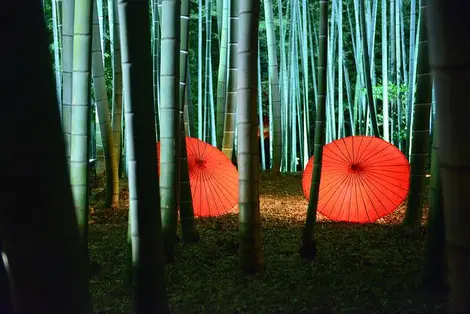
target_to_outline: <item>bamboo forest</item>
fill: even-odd
[[[0,313],[444,313],[470,313],[470,149],[463,137],[470,133],[468,95],[470,84],[470,3],[461,0],[38,0],[34,1],[5,1],[0,10],[1,69],[0,84],[3,112],[0,116],[1,167],[0,212]]]

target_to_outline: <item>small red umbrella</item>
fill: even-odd
[[[264,115],[262,119],[263,121],[263,138],[265,139],[269,138],[269,117]],[[259,138],[260,136],[260,128],[258,125],[258,131],[257,133]]]
[[[196,138],[186,137],[186,143],[190,183],[194,212],[195,216],[206,217],[217,216],[225,214],[233,208],[238,202],[238,173],[236,168],[228,158],[219,150],[215,147]],[[157,142],[157,156],[160,170],[160,142]]]
[[[380,138],[368,136],[351,136],[331,142],[323,147],[323,161],[319,195],[318,212],[332,220],[364,223],[374,221],[389,214],[399,206],[408,195],[410,168],[407,159],[398,148]],[[309,199],[314,157],[312,155],[304,171],[302,181],[303,192],[306,198]]]

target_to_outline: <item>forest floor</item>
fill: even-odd
[[[261,210],[263,243],[266,268],[256,275],[247,276],[241,273],[236,250],[233,244],[237,240],[238,218],[235,212],[218,218],[196,220],[201,239],[197,244],[177,244],[175,261],[165,267],[167,292],[172,313],[375,313],[435,313],[444,311],[448,299],[443,295],[431,295],[423,290],[420,283],[424,251],[425,234],[405,235],[398,226],[404,215],[404,207],[400,208],[390,215],[373,224],[331,223],[319,214],[316,235],[318,252],[316,261],[312,264],[300,259],[298,253],[307,204],[301,189],[301,175],[293,174],[274,180],[262,176],[261,191]],[[103,208],[102,201],[104,194],[103,189],[95,188],[92,194],[89,242],[91,258],[102,266],[90,281],[95,311],[99,313],[131,313],[131,294],[125,283],[128,258],[126,245],[128,196],[127,189],[122,187],[120,205],[115,208]]]

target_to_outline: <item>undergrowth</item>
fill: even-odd
[[[430,295],[422,289],[420,279],[425,238],[424,233],[413,235],[403,233],[399,226],[404,214],[404,208],[400,208],[389,216],[373,224],[331,223],[319,214],[316,234],[318,253],[316,261],[312,264],[299,259],[298,252],[307,203],[302,195],[300,175],[285,175],[277,180],[262,176],[261,197],[263,248],[267,267],[255,276],[242,275],[238,264],[237,247],[238,216],[236,210],[222,217],[196,220],[201,239],[197,244],[177,244],[175,262],[166,266],[166,286],[172,313],[397,313],[428,313],[443,312],[447,302],[445,296]],[[131,294],[125,283],[127,256],[126,240],[127,230],[127,190],[123,185],[119,207],[103,209],[102,200],[104,195],[102,189],[95,188],[92,195],[89,245],[91,258],[101,264],[101,270],[90,282],[95,311],[99,313],[131,313]]]

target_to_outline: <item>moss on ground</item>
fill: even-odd
[[[404,208],[400,208],[391,215],[373,224],[330,223],[320,215],[316,233],[318,249],[317,261],[313,264],[302,261],[297,254],[307,203],[301,193],[301,177],[297,175],[285,175],[279,181],[262,176],[261,201],[264,253],[266,260],[266,269],[254,276],[246,276],[240,273],[236,248],[238,217],[235,211],[222,217],[209,219],[197,219],[197,226],[201,236],[200,242],[196,244],[178,244],[175,262],[166,267],[168,296],[172,313],[351,313],[399,312],[422,313],[443,312],[446,305],[446,296],[430,295],[422,289],[420,279],[425,235],[406,235],[398,226],[404,215]],[[126,246],[127,222],[127,191],[123,188],[120,206],[108,209],[102,207],[103,191],[97,188],[93,190],[90,232],[90,257],[102,265],[101,270],[90,282],[95,310],[99,313],[131,313],[131,293],[125,285],[127,251]]]

